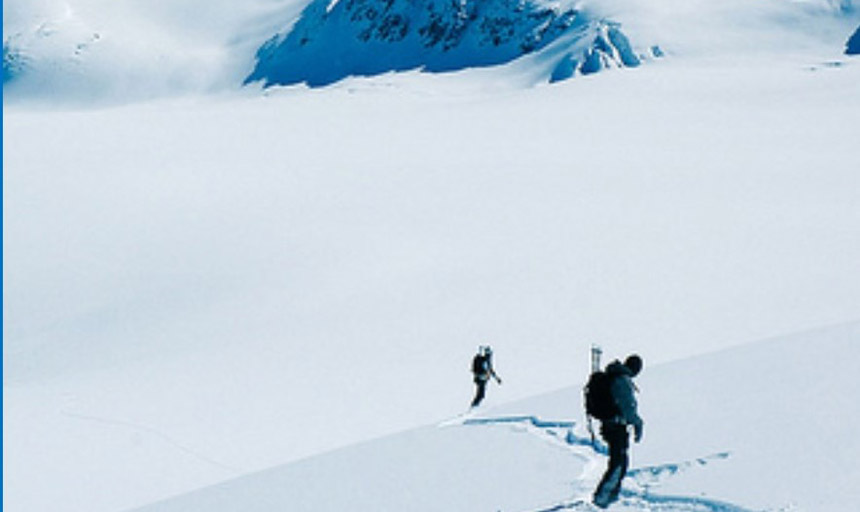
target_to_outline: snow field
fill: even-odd
[[[767,67],[672,62],[555,87],[518,91],[485,88],[484,73],[433,77],[412,74],[346,82],[327,91],[282,90],[257,98],[174,100],[101,110],[43,111],[11,107],[4,114],[4,383],[6,439],[30,439],[6,447],[5,505],[14,510],[118,510],[451,416],[468,404],[472,391],[467,365],[477,344],[492,343],[505,384],[489,391],[490,406],[584,381],[586,349],[595,340],[620,354],[638,350],[650,365],[772,335],[856,318],[859,285],[854,138],[843,122],[857,108],[856,67],[806,69],[809,58]]]
[[[860,326],[856,323],[805,332],[646,369],[638,379],[641,407],[646,423],[645,438],[631,448],[632,462],[621,500],[609,510],[626,511],[743,512],[769,510],[848,511],[860,496],[852,484],[860,474],[847,463],[859,453],[852,439],[860,423],[850,388]],[[595,510],[587,501],[605,465],[605,448],[592,446],[581,419],[580,387],[572,387],[507,405],[462,415],[433,426],[412,430],[246,476],[142,508],[136,512],[275,510],[372,510],[535,511]]]
[[[841,54],[857,16],[833,17],[821,2],[663,2],[648,5],[617,2],[604,6],[638,44],[660,44],[669,57],[638,68],[534,87],[541,55],[496,68],[434,76],[415,72],[346,80],[324,90],[234,88],[251,63],[254,42],[265,40],[302,6],[287,2],[215,2],[204,15],[193,2],[38,3],[50,7],[51,24],[25,16],[25,3],[4,4],[4,19],[22,20],[47,71],[4,87],[4,187],[4,511],[229,510],[378,510],[565,510],[590,489],[603,459],[584,445],[577,388],[586,376],[588,347],[596,342],[617,357],[639,351],[647,364],[641,381],[646,440],[633,448],[634,466],[620,510],[778,510],[839,512],[856,508],[857,412],[853,382],[858,316],[860,309],[860,212],[857,183],[860,64]],[[504,385],[491,387],[483,414],[459,425],[437,426],[463,411],[472,395],[468,361],[479,344],[492,344]],[[696,359],[701,354],[774,336],[774,341]]]

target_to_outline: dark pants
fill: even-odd
[[[629,460],[628,454],[629,440],[627,425],[613,422],[603,422],[600,429],[601,436],[608,445],[609,453],[608,466],[594,494],[594,504],[604,508],[618,499],[622,481],[627,471]]]
[[[471,407],[477,407],[483,399],[485,394],[487,379],[483,379],[475,378],[474,381],[477,387],[475,396],[472,402]]]

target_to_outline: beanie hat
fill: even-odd
[[[641,371],[643,364],[641,357],[635,354],[631,354],[633,355],[628,356],[623,365],[629,369],[633,376],[635,376]]]

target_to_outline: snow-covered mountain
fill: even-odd
[[[208,2],[155,0],[131,0],[120,2],[100,0],[9,0],[4,3],[3,31],[4,53],[4,100],[29,99],[89,104],[124,103],[160,97],[239,89],[250,68],[254,52],[261,42],[293,16],[289,1],[273,4],[262,0],[239,3],[222,0]]]
[[[598,18],[592,13],[533,0],[485,0],[479,1],[423,0],[316,0],[307,7],[298,21],[287,33],[276,36],[264,45],[257,54],[257,65],[247,81],[264,81],[266,85],[305,82],[313,86],[325,85],[352,75],[369,75],[420,68],[432,72],[447,71],[502,64],[555,44],[554,53],[558,54],[546,75],[556,80],[568,78],[575,73],[590,74],[606,67],[638,66],[641,60],[617,24]]]
[[[4,120],[3,131],[3,509],[14,512],[117,512],[138,508],[256,508],[319,509],[345,503],[348,510],[433,508],[556,510],[589,489],[601,454],[584,445],[578,398],[592,342],[614,355],[641,352],[648,369],[641,379],[646,441],[636,448],[623,510],[836,512],[856,509],[856,408],[851,394],[860,298],[857,147],[860,63],[842,53],[860,15],[850,2],[835,0],[600,0],[533,11],[560,34],[536,50],[504,63],[433,74],[419,69],[344,78],[325,87],[245,85],[259,49],[275,33],[290,38],[309,5],[305,0],[8,0],[4,7]],[[474,393],[468,363],[479,344],[493,344],[503,385],[490,388],[482,415],[456,422]],[[613,63],[623,55],[619,29],[634,44],[659,45],[667,59],[548,85],[545,80],[582,72],[589,54]],[[474,45],[481,41],[481,26],[448,27],[427,55],[442,56],[445,37]],[[772,342],[696,359],[691,357],[776,336]],[[524,13],[518,38],[544,27]],[[499,55],[522,52],[515,42],[499,40]],[[471,58],[467,45],[449,51]],[[412,30],[401,42],[421,42]]]
[[[328,83],[352,74],[364,75],[411,69],[442,71],[493,66],[501,79],[519,87],[591,72],[599,68],[629,66],[665,53],[678,57],[732,52],[738,57],[764,51],[788,52],[821,44],[844,49],[846,25],[856,28],[858,13],[851,0],[766,0],[753,9],[743,1],[694,0],[681,7],[667,1],[644,4],[629,0],[570,2],[491,0],[457,2],[389,0],[317,1],[295,0],[235,2],[224,0],[200,3],[194,0],[109,2],[105,0],[10,0],[4,3],[4,98],[93,103],[121,103],[148,98],[238,90],[248,80],[269,83]]]
[[[65,9],[60,8],[40,10],[34,17],[16,23],[15,10],[12,11],[12,19],[7,27],[4,19],[3,66],[4,84],[23,74],[36,70],[46,72],[53,68],[62,68],[61,74],[72,80],[76,66],[80,67],[92,45],[100,40],[100,34],[87,25],[86,21],[75,15],[67,5]],[[53,84],[54,88],[61,84]]]

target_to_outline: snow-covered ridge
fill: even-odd
[[[270,5],[251,2],[239,4],[225,0],[172,2],[168,0],[115,2],[100,0],[10,0],[4,3],[3,37],[4,57],[4,100],[24,100],[40,98],[89,103],[125,102],[156,97],[208,92],[217,89],[237,89],[250,68],[256,47],[285,21],[279,17],[294,18],[290,5],[279,4],[278,13],[272,14]]]
[[[4,3],[4,98],[8,100],[46,98],[65,101],[126,102],[148,98],[237,89],[248,79],[271,83],[329,83],[350,74],[365,75],[408,69],[439,71],[492,66],[505,74],[512,69],[528,76],[525,84],[562,79],[599,68],[636,65],[637,60],[662,55],[655,43],[675,57],[737,56],[755,52],[774,54],[817,47],[844,52],[847,37],[857,28],[858,12],[854,0],[771,0],[754,6],[744,1],[691,0],[682,10],[672,3],[644,3],[627,0],[588,2],[525,0],[297,0],[241,2],[214,0],[108,2],[104,0],[10,0]]]
[[[284,85],[306,82],[312,86],[326,85],[351,75],[368,75],[419,68],[433,72],[440,72],[502,64],[553,45],[561,47],[551,68],[553,80],[569,78],[577,73],[588,74],[607,67],[638,66],[641,61],[618,25],[587,12],[531,0],[340,0],[316,0],[307,7],[301,17],[289,31],[275,36],[259,49],[255,68],[247,82],[263,81],[267,85]]]
[[[45,68],[65,69],[67,73],[101,38],[101,34],[76,15],[68,5],[64,8],[45,14],[45,17],[35,24],[24,29],[8,31],[4,25],[3,59],[3,68],[4,84],[24,73],[35,65],[40,65]]]

